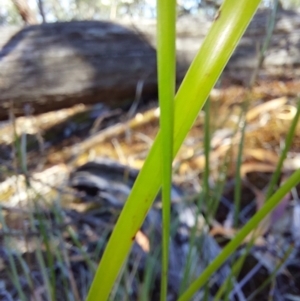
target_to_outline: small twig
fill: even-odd
[[[87,139],[78,145],[66,148],[63,152],[64,159],[67,161],[74,161],[81,154],[89,150],[99,144],[107,140],[125,133],[127,128],[133,129],[149,123],[154,120],[158,120],[159,114],[159,110],[156,108],[150,110],[143,114],[141,113],[137,113],[134,118],[125,123],[119,123],[112,126],[102,131],[94,136]]]

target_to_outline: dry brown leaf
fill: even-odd
[[[228,228],[220,226],[215,226],[211,229],[210,234],[213,237],[217,235],[223,236],[229,239],[231,239],[235,236],[238,231],[232,228]],[[255,243],[253,243],[257,246],[261,246],[265,245],[265,240],[263,237],[264,232],[257,228],[256,230],[251,232],[244,240],[243,243],[247,243],[251,241],[254,238]]]
[[[254,172],[274,172],[276,168],[277,162],[276,163],[275,161],[273,165],[267,163],[255,162],[246,162],[248,163],[243,163],[241,167],[241,177],[245,177],[247,173]],[[282,172],[286,172],[295,170],[300,168],[300,157],[295,157],[297,158],[289,158],[284,161],[283,165]],[[271,161],[275,158],[273,158],[272,159],[270,155],[269,161]]]
[[[241,177],[243,178],[245,177],[247,173],[254,172],[272,172],[274,171],[276,166],[265,163],[253,162],[248,162],[242,164],[240,172],[241,173]]]
[[[250,148],[245,148],[243,152],[244,156],[248,156],[260,161],[267,162],[275,164],[277,164],[278,160],[278,155],[274,152],[267,150],[259,148],[254,148],[256,149]]]
[[[277,118],[285,120],[292,120],[296,114],[297,110],[298,109],[294,106],[290,105],[285,105],[281,107],[279,111],[276,115]]]
[[[275,110],[282,107],[287,101],[287,97],[281,97],[256,106],[248,111],[246,115],[246,118],[247,122],[254,121],[252,120],[256,118],[260,115],[270,111]]]
[[[209,233],[213,237],[217,235],[225,236],[227,238],[233,238],[237,232],[238,231],[232,228],[224,227],[223,227],[219,225],[215,226],[213,226]]]
[[[138,245],[142,248],[144,252],[148,253],[150,250],[150,243],[148,237],[140,231],[138,231],[135,236],[135,239]]]

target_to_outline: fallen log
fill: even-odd
[[[35,25],[26,27],[20,30],[15,28],[1,28],[0,36],[0,120],[8,118],[8,109],[13,107],[16,115],[23,115],[31,111],[35,114],[72,106],[79,103],[90,104],[101,102],[112,107],[120,107],[131,103],[135,97],[137,86],[142,87],[143,95],[149,97],[155,96],[157,92],[155,38],[156,26],[155,21],[138,20],[140,21],[117,23],[93,21],[81,21]],[[300,14],[289,11],[279,11],[271,45],[259,77],[265,79],[274,78],[291,79],[300,75]],[[224,72],[227,82],[248,83],[257,61],[257,49],[263,42],[266,33],[267,19],[269,12],[265,10],[258,13],[253,20]],[[213,20],[189,16],[179,18],[177,26],[177,81],[181,80],[200,46]]]
[[[138,81],[144,81],[144,93],[156,90],[156,67],[155,50],[145,41],[131,30],[116,24],[106,22],[88,21],[90,22],[79,21],[80,22],[51,23],[26,27],[14,34],[4,46],[0,52],[0,99],[0,119],[7,117],[7,110],[12,103],[17,115],[23,114],[24,105],[28,104],[33,108],[35,113],[45,112],[71,106],[80,103],[88,104],[100,102],[113,106],[120,106],[129,101],[134,97]]]

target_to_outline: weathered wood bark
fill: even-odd
[[[274,30],[269,48],[268,48],[264,62],[259,74],[259,79],[279,79],[286,80],[299,78],[300,72],[300,14],[293,11],[285,11],[281,9],[278,13],[276,20],[276,25]],[[252,21],[244,36],[241,40],[238,47],[229,62],[225,70],[227,76],[232,79],[239,80],[244,83],[248,82],[254,69],[257,65],[259,50],[262,46],[265,40],[268,23],[268,19],[271,15],[261,10]]]
[[[107,22],[87,21],[75,22],[47,24],[26,27],[21,30],[11,28],[1,29],[0,40],[0,120],[8,117],[7,109],[12,103],[18,114],[23,114],[25,104],[28,104],[38,113],[70,106],[81,102],[86,104],[100,102],[115,106],[123,105],[134,98],[138,81],[143,81],[143,95],[153,95],[157,92],[156,81],[155,33],[156,26],[154,21],[144,21],[116,24]],[[300,75],[300,13],[281,11],[278,18],[270,49],[262,70],[259,75],[263,77],[292,78]],[[265,36],[268,12],[264,11],[257,14],[225,70],[225,75],[228,80],[248,81],[256,64],[257,58],[257,45],[261,45]],[[178,66],[177,73],[178,81],[182,78],[203,40],[212,22],[206,19],[201,19],[189,16],[180,18],[177,27],[177,48]]]
[[[150,93],[156,91],[156,67],[155,50],[136,33],[120,25],[103,22],[89,21],[91,22],[78,22],[47,24],[27,27],[16,33],[0,51],[0,118],[4,118],[7,113],[3,108],[9,108],[11,101],[20,114],[25,104],[30,104],[36,113],[67,107],[81,102],[86,104],[100,102],[115,106],[121,105],[133,99],[138,81],[144,81],[144,93]]]

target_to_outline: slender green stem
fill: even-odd
[[[234,198],[234,226],[238,228],[238,222],[240,211],[241,196],[242,188],[242,180],[240,170],[241,172],[242,158],[244,146],[245,133],[246,125],[246,120],[245,116],[248,105],[248,99],[246,99],[242,112],[241,121],[242,124],[241,129],[241,139],[239,144],[237,160],[236,167],[235,181]]]
[[[161,141],[162,179],[162,200],[163,206],[162,210],[163,220],[162,243],[162,264],[161,287],[161,301],[167,300],[168,273],[169,251],[170,221],[170,209],[171,197],[172,175],[173,145],[174,111],[175,83],[175,78],[176,58],[175,47],[176,35],[175,31],[176,9],[176,0],[166,0],[162,1],[158,0],[157,3],[157,53],[158,73],[159,93],[160,115],[160,124],[161,134],[163,138]]]
[[[263,45],[261,49],[258,57],[257,64],[250,79],[248,87],[251,89],[254,85],[258,75],[260,69],[264,61],[266,52],[270,44],[273,33],[275,26],[278,3],[279,0],[274,0],[274,3],[270,18],[267,25],[267,32]]]
[[[209,179],[210,163],[210,159],[209,161],[211,147],[210,146],[210,99],[208,99],[205,105],[205,117],[204,132],[205,130],[204,137],[204,147],[205,161],[205,165],[203,183],[204,191],[206,199],[207,198],[209,197],[209,193],[210,189],[209,184]]]
[[[268,189],[266,196],[266,199],[268,199],[272,193],[281,173],[282,167],[285,159],[293,141],[293,139],[297,125],[299,120],[300,112],[300,98],[298,98],[297,103],[297,111],[292,122],[290,129],[286,137],[283,151],[282,151],[275,171],[272,176]]]

